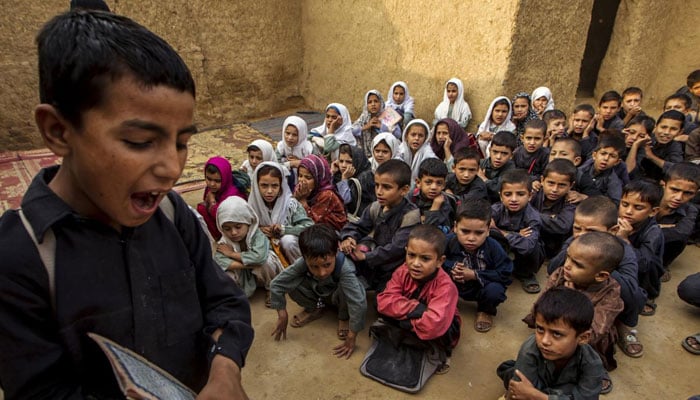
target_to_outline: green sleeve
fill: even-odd
[[[307,216],[306,212],[303,207],[295,200],[292,201],[293,206],[290,206],[288,211],[290,214],[287,219],[287,221],[292,223],[289,225],[284,225],[284,234],[287,234],[297,236],[306,228],[314,224],[313,220]]]
[[[253,236],[251,241],[251,245],[248,250],[241,252],[241,259],[243,264],[247,267],[261,265],[268,261],[269,249],[269,241],[265,235],[258,229]]]

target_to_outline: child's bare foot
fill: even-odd
[[[298,315],[294,315],[290,324],[293,328],[299,328],[304,326],[320,318],[323,314],[325,308],[317,308],[312,310],[305,310]]]
[[[446,358],[448,359],[436,369],[435,374],[438,375],[442,375],[447,373],[450,369],[450,358]]]
[[[696,355],[700,355],[700,333],[686,337],[683,341],[682,344],[685,349],[691,353]]]
[[[339,320],[337,332],[337,336],[339,340],[346,340],[348,336],[349,332],[349,320]]]

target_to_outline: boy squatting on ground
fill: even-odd
[[[412,203],[416,204],[421,214],[421,223],[436,226],[446,234],[451,230],[454,218],[455,208],[455,202],[453,197],[442,191],[445,187],[445,179],[448,173],[447,168],[444,162],[436,158],[428,158],[420,164],[418,177],[416,180],[416,186],[410,198]]]
[[[371,289],[378,291],[383,290],[392,273],[405,259],[405,249],[411,229],[420,223],[420,213],[416,206],[404,198],[410,189],[411,169],[404,161],[393,159],[380,165],[375,172],[375,191],[377,200],[364,210],[359,222],[348,222],[339,234],[341,241],[340,250],[353,259],[359,275]]]
[[[293,316],[291,326],[297,328],[302,327],[322,316],[326,305],[337,305],[339,322],[337,336],[343,343],[333,348],[333,353],[339,357],[349,358],[354,351],[356,336],[364,327],[367,306],[365,290],[355,274],[354,263],[341,252],[338,252],[337,236],[333,228],[326,224],[316,224],[305,229],[299,236],[299,244],[303,257],[298,259],[275,278],[270,285],[271,295],[271,308],[278,310],[278,321],[272,334],[276,340],[285,339],[288,321],[285,294],[289,294],[290,298],[303,307],[304,311],[298,315]]]
[[[196,86],[184,62],[166,42],[127,18],[105,13],[76,11],[58,15],[44,26],[38,36],[40,103],[35,110],[35,120],[46,146],[63,159],[61,165],[44,169],[36,176],[22,200],[22,211],[40,244],[54,238],[55,277],[47,279],[47,270],[16,209],[7,211],[0,220],[0,246],[3,262],[0,266],[0,319],[0,379],[6,398],[123,398],[108,361],[86,333],[96,332],[144,356],[199,393],[199,399],[247,398],[241,385],[240,371],[253,338],[249,306],[245,297],[213,263],[209,241],[184,201],[170,190],[181,175],[187,155],[187,142],[196,131],[193,121]],[[175,210],[172,219],[159,209],[159,202],[167,195]]]
[[[513,269],[512,261],[497,241],[489,237],[489,228],[491,220],[491,207],[486,199],[477,199],[460,208],[454,226],[454,234],[448,235],[448,242],[446,252],[447,259],[442,266],[451,277],[457,287],[459,295],[462,299],[477,302],[477,314],[473,328],[478,332],[487,332],[492,328],[498,305],[506,300],[506,289],[512,282],[510,276]]]
[[[507,391],[504,398],[521,400],[542,399],[559,400],[570,399],[593,400],[599,398],[604,370],[600,357],[588,343],[591,335],[591,327],[594,316],[594,308],[590,300],[581,292],[565,287],[555,287],[545,292],[534,305],[533,310],[535,325],[535,333],[526,340],[521,347],[516,360],[505,361],[497,368],[497,374],[503,381]]]
[[[546,290],[559,286],[564,286],[581,291],[590,299],[594,306],[594,316],[591,335],[589,343],[600,356],[606,370],[610,371],[616,368],[617,364],[614,358],[614,344],[617,336],[614,323],[618,314],[623,310],[623,302],[620,296],[620,286],[618,282],[611,278],[611,273],[619,264],[623,255],[623,246],[620,240],[613,235],[606,232],[590,232],[573,240],[567,250],[566,260],[563,265],[554,271],[548,278]],[[602,393],[609,393],[612,389],[612,382],[606,373],[603,378]],[[534,316],[531,314],[523,319],[530,327],[534,326]]]

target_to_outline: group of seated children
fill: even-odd
[[[584,103],[575,107],[570,118],[554,107],[551,92],[545,88],[493,100],[476,136],[463,130],[471,116],[461,81],[453,77],[446,85],[444,100],[436,110],[432,128],[416,115],[405,82],[392,84],[387,103],[376,89],[366,93],[362,116],[352,125],[346,107],[334,102],[327,107],[324,124],[308,136],[305,121],[293,116],[285,120],[275,159],[269,160],[273,146],[255,141],[248,148],[249,157],[242,167],[250,175],[251,189],[235,186],[229,163],[217,156],[206,163],[207,190],[198,208],[212,235],[219,240],[215,259],[250,296],[259,285],[268,290],[268,306],[278,311],[278,322],[273,333],[277,341],[286,337],[288,323],[297,329],[320,317],[329,306],[338,307],[338,344],[333,352],[340,357],[351,357],[357,333],[364,328],[367,290],[375,291],[380,320],[369,330],[380,346],[367,354],[362,373],[391,385],[391,378],[381,377],[382,338],[410,337],[428,343],[439,361],[427,374],[448,372],[450,354],[459,339],[458,299],[477,302],[474,330],[484,333],[492,329],[498,307],[506,301],[506,290],[515,277],[528,294],[542,291],[537,274],[545,260],[549,260],[544,292],[524,321],[536,331],[523,345],[517,359],[498,368],[511,398],[535,398],[542,394],[579,394],[585,398],[613,390],[609,372],[615,368],[614,344],[629,357],[642,357],[644,348],[639,338],[638,315],[654,315],[662,283],[670,278],[669,267],[696,230],[697,207],[692,203],[700,187],[700,156],[683,154],[700,131],[683,129],[697,121],[687,94],[669,96],[665,109],[656,122],[641,111],[641,89],[629,88],[620,95],[613,91],[603,94],[597,109]],[[285,294],[304,308],[289,320],[286,310]],[[403,117],[394,125],[387,125],[382,113],[389,106]],[[685,341],[686,348],[700,347],[697,341]],[[410,390],[395,381],[393,386]]]

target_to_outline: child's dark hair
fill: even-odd
[[[618,238],[607,232],[588,232],[576,238],[574,241],[580,245],[594,248],[597,252],[593,253],[587,253],[590,259],[595,261],[597,272],[604,271],[611,272],[617,268],[623,257],[624,253],[624,246]]]
[[[509,100],[504,98],[497,101],[493,104],[492,113],[493,116],[493,109],[500,105],[504,105],[507,106],[510,111],[511,106]]]
[[[595,114],[595,109],[592,105],[584,103],[585,104],[580,104],[576,105],[573,111],[573,115],[581,111],[584,111],[589,113],[592,118]]]
[[[282,174],[280,170],[274,166],[270,165],[261,165],[257,171],[257,176],[258,182],[261,177],[268,175],[280,180],[280,184],[283,182],[283,178]]]
[[[655,123],[654,119],[646,115],[637,115],[630,120],[625,127],[629,127],[633,125],[643,125],[648,134],[652,133],[655,127]]]
[[[618,103],[618,107],[622,100],[622,99],[621,95],[616,91],[612,90],[613,91],[608,91],[604,93],[601,97],[599,101],[599,106],[606,102],[612,101],[616,101]]]
[[[206,164],[205,171],[205,173],[213,174],[218,173],[220,174],[221,173],[218,167],[213,164]]]
[[[478,163],[481,158],[480,154],[474,149],[468,147],[464,147],[457,150],[453,153],[454,165],[457,165],[460,161],[465,160],[474,160]]]
[[[564,143],[571,148],[571,149],[575,156],[580,157],[581,155],[582,150],[581,149],[581,145],[579,141],[571,137],[563,137],[555,140],[555,143]]]
[[[510,131],[498,131],[493,137],[491,144],[491,146],[503,146],[509,148],[513,152],[517,146],[517,139],[515,135]]]
[[[669,110],[664,112],[658,117],[657,122],[657,126],[663,119],[667,119],[679,121],[681,124],[680,129],[682,130],[684,128],[685,122],[685,115],[682,113],[676,110]]]
[[[323,223],[318,223],[305,228],[299,235],[299,248],[305,259],[314,258],[318,258],[336,254],[338,250],[338,238],[336,232],[330,225]]]
[[[132,78],[143,89],[163,85],[195,96],[195,83],[188,68],[182,59],[169,44],[146,28],[125,17],[109,13],[75,10],[56,16],[43,27],[37,37],[40,103],[53,105],[68,121],[78,129],[82,128],[82,113],[101,104],[105,99],[108,87],[123,78]]]
[[[352,160],[353,156],[353,153],[351,145],[344,143],[345,144],[341,144],[338,149],[339,154],[343,154],[348,155]]]
[[[692,101],[689,95],[682,93],[678,93],[668,96],[664,101],[664,108],[666,104],[666,103],[671,100],[679,100],[683,102],[686,110],[690,108],[692,104]]]
[[[542,121],[544,121],[546,125],[552,120],[558,120],[562,119],[566,120],[566,114],[562,111],[557,109],[553,109],[551,110],[545,111],[542,116]]]
[[[529,129],[532,129],[537,130],[541,132],[543,136],[546,134],[547,128],[547,124],[545,121],[538,119],[532,119],[527,122],[526,123],[524,127],[526,132],[528,128]]]
[[[432,244],[438,258],[443,256],[445,251],[447,241],[444,233],[440,229],[435,226],[431,225],[420,224],[413,228],[409,234],[408,239],[409,243],[412,239],[416,240],[420,240]]]
[[[599,151],[601,149],[610,147],[614,149],[617,153],[620,158],[623,155],[626,149],[625,142],[624,138],[617,134],[611,133],[613,134],[606,134],[600,136],[598,144],[595,149],[595,151]]]
[[[73,10],[77,9],[94,10],[110,12],[108,5],[102,0],[71,0],[70,5],[70,9]]]
[[[442,160],[435,158],[428,158],[421,162],[419,167],[418,178],[423,178],[424,176],[428,176],[442,178],[447,178],[448,170],[445,164]]]
[[[462,220],[467,219],[475,219],[484,222],[489,225],[492,217],[492,212],[490,203],[485,199],[477,199],[466,203],[461,204],[457,211],[457,216],[454,223],[458,223]]]
[[[697,82],[700,82],[700,69],[699,69],[690,73],[687,77],[687,84],[688,88],[692,88]]]
[[[543,293],[535,303],[533,309],[533,314],[536,318],[538,314],[548,323],[552,323],[561,320],[572,328],[579,335],[590,329],[592,324],[594,313],[594,308],[592,303],[588,297],[580,291],[561,286],[557,286],[550,289]]]
[[[576,208],[575,215],[580,215],[586,217],[595,217],[595,220],[608,229],[614,227],[618,222],[618,208],[612,200],[607,197],[602,195],[588,197],[580,202]]]
[[[653,207],[658,207],[663,196],[663,190],[658,183],[648,179],[640,179],[638,180],[634,180],[624,186],[622,194],[623,197],[630,194],[638,194],[641,201],[649,204]]]
[[[622,98],[624,99],[625,96],[633,94],[637,94],[641,97],[643,97],[643,92],[641,88],[637,87],[627,87],[622,93]]]
[[[258,146],[254,145],[250,145],[246,148],[246,152],[249,153],[252,151],[261,151],[261,150]]]
[[[567,159],[555,159],[548,163],[541,177],[545,178],[551,173],[555,173],[563,175],[568,177],[571,184],[575,181],[577,173],[577,169],[571,161]]]
[[[390,175],[399,188],[406,186],[410,186],[412,173],[410,168],[404,161],[397,159],[391,159],[378,166],[375,175],[381,175],[386,174]]]
[[[518,168],[513,168],[503,173],[501,177],[500,184],[499,192],[503,190],[503,186],[506,184],[520,184],[525,185],[528,191],[532,191],[532,182],[527,170]]]
[[[663,180],[667,183],[672,180],[683,180],[691,182],[700,188],[700,166],[690,162],[680,162],[672,165],[666,172]]]

